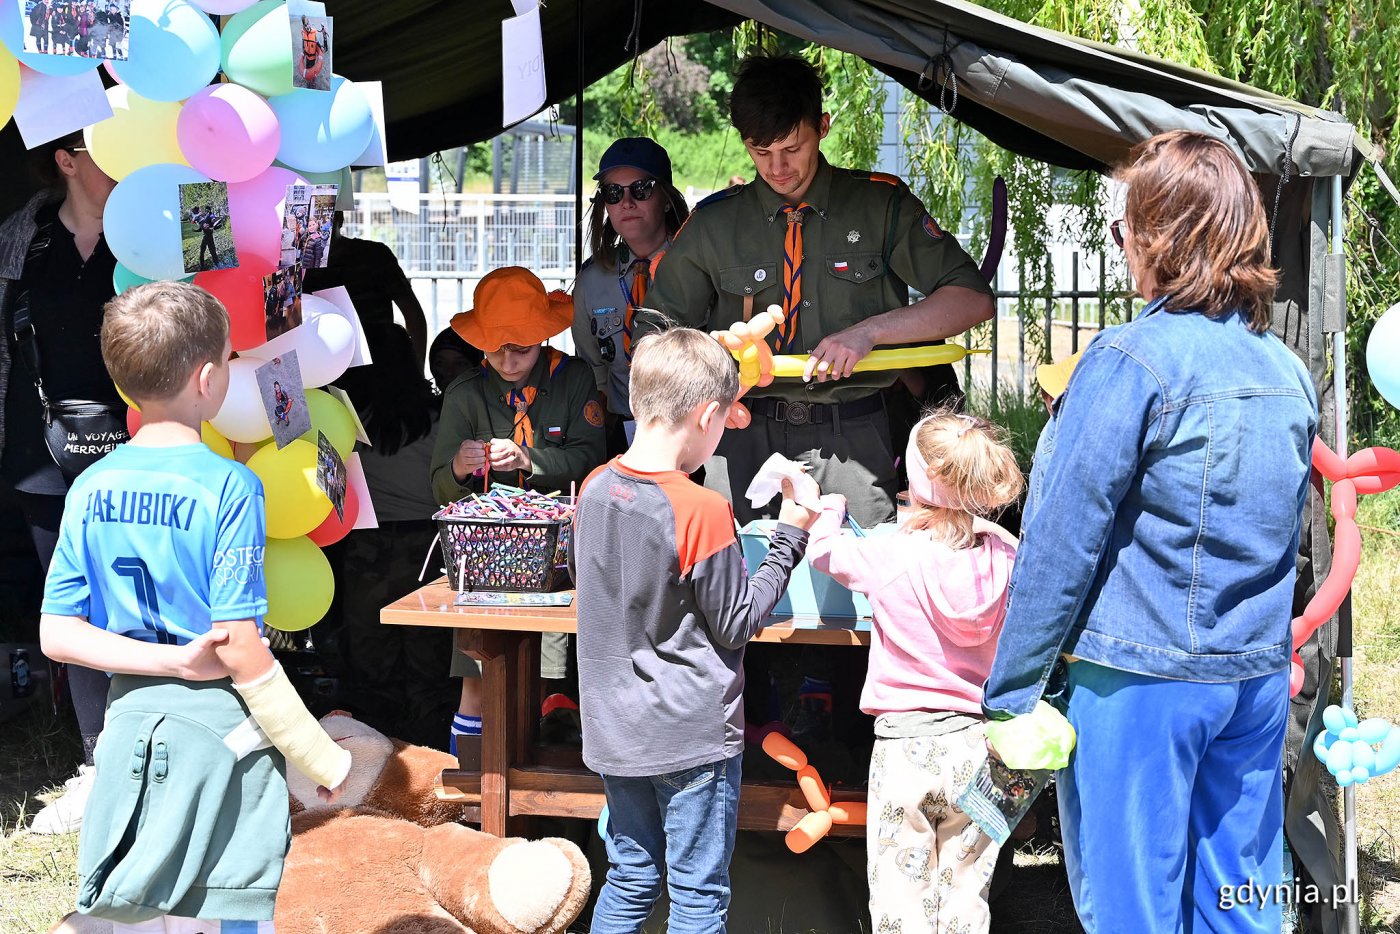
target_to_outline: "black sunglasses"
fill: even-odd
[[[1125,226],[1125,222],[1122,217],[1111,222],[1109,229],[1113,239],[1117,246],[1121,249],[1125,249],[1125,239],[1124,234]]]
[[[607,204],[616,204],[622,201],[624,191],[630,191],[632,198],[639,202],[649,200],[653,195],[657,182],[654,178],[636,180],[625,186],[617,183],[602,183],[599,188],[599,194]]]

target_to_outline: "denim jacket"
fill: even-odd
[[[1117,669],[1165,678],[1205,682],[1237,681],[1283,670],[1289,665],[1295,563],[1317,419],[1316,393],[1301,362],[1272,333],[1253,333],[1240,313],[1217,317],[1164,311],[1159,298],[1136,321],[1106,330],[1086,349],[1037,447],[1022,542],[1010,586],[1007,616],[983,700],[989,717],[1026,714],[1034,707],[1061,652]]]

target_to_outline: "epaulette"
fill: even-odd
[[[745,189],[746,185],[735,185],[728,188],[715,192],[698,202],[692,210],[693,213],[701,208],[713,203],[729,198],[740,193]]]

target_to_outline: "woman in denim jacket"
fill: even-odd
[[[1066,861],[1077,910],[1089,932],[1280,931],[1282,870],[1282,759],[1286,722],[1295,563],[1317,417],[1315,393],[1305,368],[1268,329],[1277,273],[1270,266],[1267,220],[1256,185],[1232,149],[1203,134],[1175,130],[1139,145],[1119,177],[1127,186],[1125,218],[1113,225],[1138,289],[1150,304],[1136,321],[1101,332],[1080,360],[1043,439],[1031,484],[1035,495],[1012,579],[1008,613],[983,702],[993,719],[1028,713],[1040,697],[1061,654],[1068,655],[1068,717],[1079,733],[1078,748],[1058,782]],[[1250,883],[1266,888],[1266,905],[1223,912],[1232,892]]]

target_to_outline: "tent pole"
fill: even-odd
[[[578,60],[576,94],[574,189],[575,199],[575,278],[583,262],[583,162],[584,96],[586,77],[584,57],[585,49],[583,10],[583,0],[575,0]]]
[[[1344,823],[1344,879],[1347,889],[1341,901],[1343,931],[1352,934],[1359,931],[1359,907],[1355,899],[1359,894],[1356,789],[1355,785],[1348,785],[1343,791]],[[1344,317],[1342,325],[1333,336],[1334,421],[1335,425],[1334,449],[1343,459],[1348,456],[1346,359],[1346,330]],[[1339,632],[1338,653],[1342,690],[1342,705],[1348,709],[1354,709],[1354,677],[1352,651],[1350,600],[1349,596],[1339,615]],[[1344,227],[1342,201],[1343,178],[1339,175],[1332,178],[1331,204],[1332,236],[1332,251],[1336,256],[1344,253]]]

